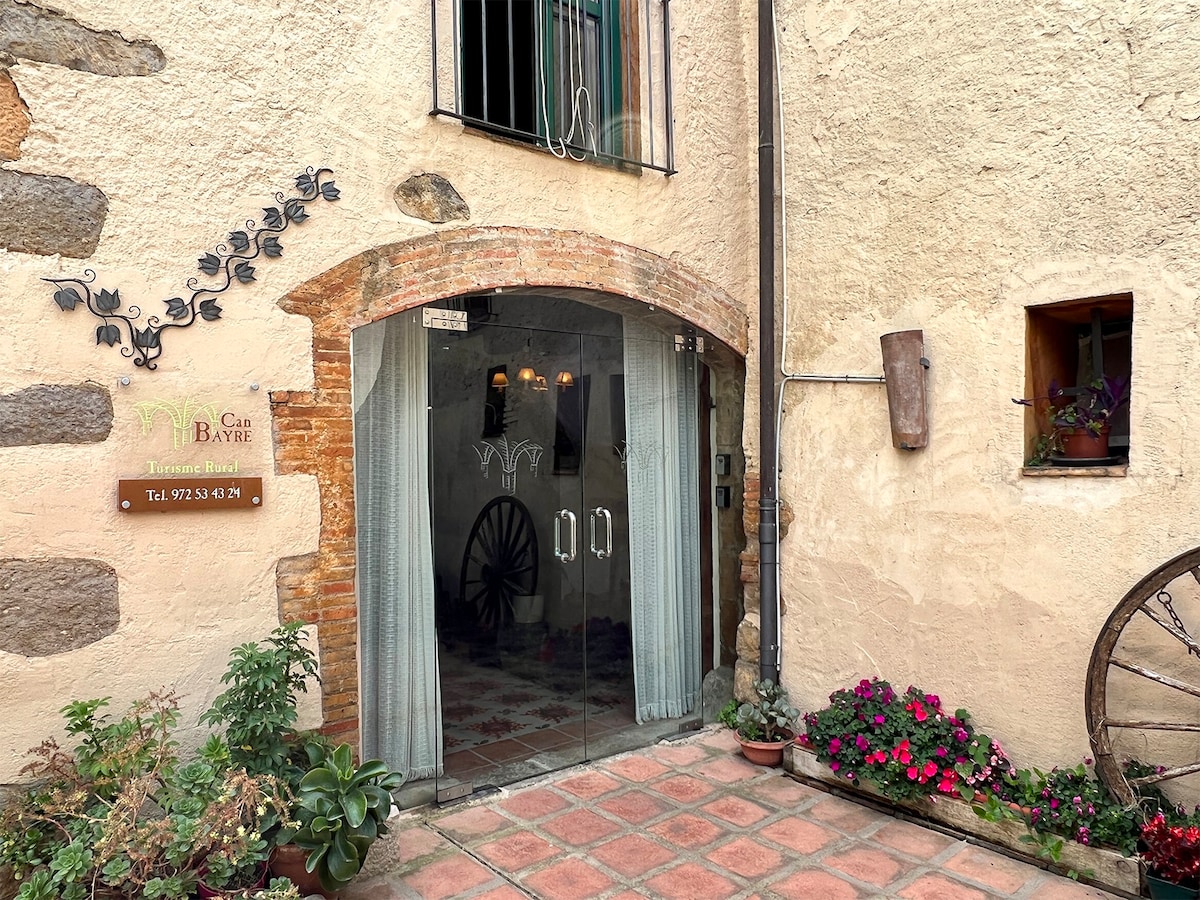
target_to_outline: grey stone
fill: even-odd
[[[454,220],[467,220],[471,217],[469,207],[447,179],[433,172],[412,176],[396,188],[394,198],[399,208],[406,215],[435,223],[442,223]]]
[[[734,670],[729,666],[721,666],[714,669],[704,676],[702,688],[703,706],[703,721],[707,724],[717,721],[717,716],[733,697]]]
[[[113,426],[113,407],[110,393],[98,384],[85,384],[79,385],[36,385],[7,394],[0,394],[0,447],[29,446],[42,444],[63,443],[71,444],[100,442],[106,440]]]
[[[87,646],[114,632],[119,624],[118,584],[115,569],[99,560],[78,558],[9,559],[0,559],[0,651],[31,657],[53,655]]]
[[[755,699],[756,693],[753,686],[759,679],[759,667],[757,661],[752,663],[739,658],[735,663],[734,680],[734,698],[742,702],[748,702]]]
[[[736,652],[738,658],[757,665],[760,659],[760,634],[759,617],[755,614],[747,614],[738,627],[736,639]]]
[[[161,71],[165,65],[165,57],[161,50],[149,41],[132,41],[115,32],[94,30],[59,11],[15,0],[0,0],[0,58],[6,56],[52,64],[105,76],[143,76]]]
[[[13,251],[43,255],[58,255],[75,258],[87,258],[95,251],[108,209],[108,198],[98,188],[58,176],[40,176],[0,169],[0,247]]]

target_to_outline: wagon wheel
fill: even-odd
[[[1200,706],[1190,713],[1146,713],[1146,706],[1183,706],[1189,702],[1181,694],[1200,699],[1200,588],[1200,547],[1178,556],[1138,582],[1111,613],[1094,646],[1088,668],[1086,688],[1086,721],[1098,775],[1120,800],[1135,804],[1137,789],[1200,772],[1200,761],[1181,761],[1140,777],[1128,777],[1113,745],[1134,737],[1145,753],[1166,752],[1168,743],[1183,760],[1200,760],[1200,745],[1185,740],[1187,732],[1200,733]],[[1160,757],[1140,760],[1146,763],[1159,763]]]
[[[475,608],[478,625],[490,632],[511,619],[514,596],[534,593],[538,577],[538,542],[530,514],[526,506],[514,497],[500,496],[488,502],[479,513],[470,531],[462,563],[460,582],[460,599]]]

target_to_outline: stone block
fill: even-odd
[[[760,659],[760,627],[758,614],[748,613],[738,626],[736,641],[736,651],[738,658],[757,665]]]
[[[16,160],[20,155],[19,146],[28,133],[30,125],[30,117],[26,106],[19,94],[16,86],[8,72],[0,68],[0,160]]]
[[[74,258],[87,258],[95,251],[108,210],[108,198],[98,188],[63,177],[35,175],[0,169],[0,247],[12,251],[43,255],[58,255]]]
[[[733,697],[733,690],[734,672],[731,666],[720,666],[710,671],[704,678],[702,687],[703,707],[703,720],[705,724],[715,722],[718,714]]]
[[[753,686],[759,679],[760,672],[757,660],[752,662],[740,658],[735,664],[734,677],[734,698],[742,702],[748,702],[756,699],[756,693]]]
[[[85,383],[81,385],[36,385],[7,394],[0,394],[0,447],[27,446],[60,443],[73,444],[98,442],[106,440],[113,426],[113,406],[109,392],[98,385]]]
[[[469,207],[447,179],[437,174],[427,173],[410,177],[396,188],[394,197],[398,207],[406,215],[435,223],[442,223],[455,220],[467,220],[471,217]]]
[[[95,30],[60,12],[17,0],[0,0],[0,54],[32,61],[52,64],[105,76],[143,76],[162,71],[166,61],[162,51],[151,42],[140,40],[131,41],[116,32]]]
[[[99,560],[79,558],[52,558],[40,559],[0,558],[0,651],[31,657],[52,655],[84,647],[114,632],[120,623],[116,570]]]

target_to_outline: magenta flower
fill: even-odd
[[[886,720],[885,716],[881,714],[876,714],[874,717],[874,723],[877,725],[881,725],[885,724]]]
[[[935,751],[937,756],[941,757],[945,757],[949,754],[946,748],[942,746],[938,746]]]
[[[859,751],[865,751],[869,746],[869,740],[861,733],[856,736],[855,744]]]
[[[841,767],[840,763],[836,761],[832,761],[830,764],[831,771],[837,772]]]
[[[834,738],[829,742],[828,751],[831,755],[837,754],[841,748],[841,740],[838,738]]]

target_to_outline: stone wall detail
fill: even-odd
[[[440,299],[516,286],[535,294],[540,286],[557,294],[632,299],[664,309],[707,330],[741,356],[748,342],[746,312],[726,293],[669,260],[640,249],[583,233],[529,228],[483,227],[457,229],[374,249],[350,259],[290,292],[279,304],[288,312],[305,316],[313,322],[313,389],[302,391],[274,391],[270,394],[277,473],[315,475],[320,493],[321,520],[317,553],[280,560],[276,570],[281,620],[301,619],[316,626],[322,669],[323,731],[355,741],[360,720],[357,649],[356,546],[350,358],[351,328]]]
[[[85,647],[114,632],[120,623],[117,573],[112,567],[99,560],[82,558],[56,558],[38,559],[0,558],[0,651],[30,657],[49,656]]]
[[[13,392],[0,395],[0,447],[31,446],[45,444],[75,444],[100,442],[107,439],[113,426],[114,411],[111,396],[108,390],[96,384],[86,383],[79,385],[35,385]]]
[[[470,210],[467,204],[449,181],[442,176],[434,173],[425,173],[410,177],[396,188],[394,198],[398,207],[405,215],[438,224],[456,220],[470,220]]]
[[[31,119],[29,110],[8,70],[19,60],[56,65],[104,76],[147,76],[163,70],[166,60],[161,50],[148,40],[129,40],[114,32],[94,30],[65,14],[18,0],[0,0],[0,161],[11,161],[20,157],[20,145],[28,133]],[[61,176],[47,176],[0,170],[0,248],[29,254],[87,258],[95,252],[108,210],[108,199],[99,188]]]

